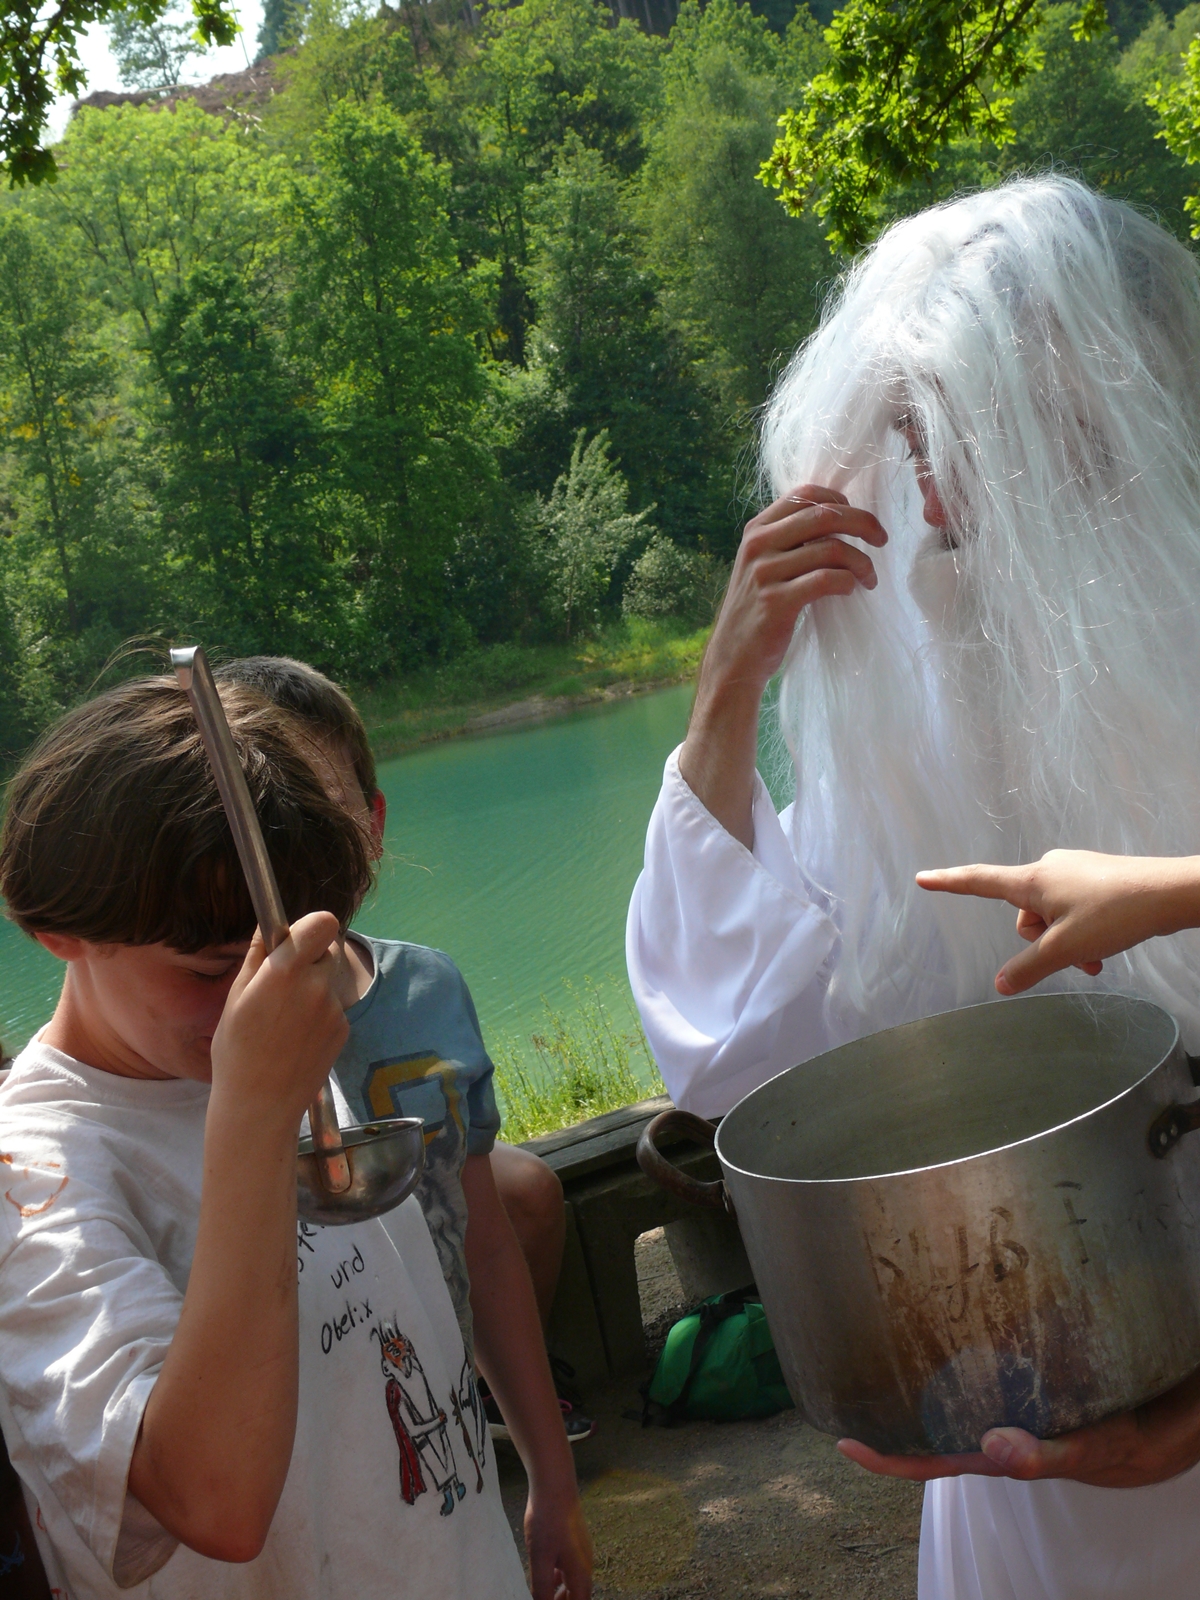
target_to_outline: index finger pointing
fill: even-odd
[[[973,864],[954,868],[924,870],[916,873],[916,882],[922,889],[1008,901],[1014,904],[1019,902],[1025,879],[1025,869],[984,864]]]

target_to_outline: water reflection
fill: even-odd
[[[663,760],[684,733],[692,690],[686,685],[545,725],[486,738],[448,742],[381,765],[380,782],[388,801],[387,856],[376,891],[356,922],[365,932],[432,945],[452,953],[473,991],[486,1036],[524,1037],[540,1024],[542,995],[561,1001],[563,980],[590,977],[624,1004],[623,925],[628,896],[641,863],[645,826],[659,785]],[[9,1049],[21,1045],[50,1014],[59,987],[60,964],[9,924],[0,925],[0,1036]]]

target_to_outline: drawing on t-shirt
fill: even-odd
[[[419,1117],[423,1120],[426,1145],[432,1143],[442,1131],[452,1126],[456,1142],[465,1136],[462,1104],[457,1082],[459,1066],[428,1051],[371,1062],[361,1091],[373,1117],[382,1118],[398,1115]]]
[[[409,1506],[432,1485],[443,1497],[440,1515],[450,1515],[467,1491],[459,1475],[449,1435],[447,1412],[436,1401],[412,1342],[399,1329],[396,1319],[371,1329],[371,1336],[379,1339],[382,1371],[386,1379],[385,1398],[400,1454],[399,1472],[401,1497]]]
[[[11,1189],[5,1191],[4,1197],[18,1212],[23,1219],[34,1217],[48,1211],[68,1184],[69,1178],[64,1174],[47,1197],[34,1204],[32,1199],[24,1203],[14,1195]],[[26,1184],[33,1184],[44,1175],[39,1167],[26,1167],[21,1169]],[[5,1163],[17,1171],[12,1154],[0,1154],[0,1163]],[[59,1162],[47,1161],[41,1165],[55,1173],[61,1172],[61,1166]],[[46,1183],[54,1183],[54,1178],[46,1173],[45,1178]]]
[[[451,1392],[451,1405],[462,1433],[468,1455],[476,1471],[476,1492],[483,1490],[483,1469],[486,1461],[485,1448],[488,1431],[486,1415],[475,1380],[470,1357],[464,1357],[457,1392]]]

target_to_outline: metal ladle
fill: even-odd
[[[424,1167],[423,1121],[419,1118],[394,1117],[343,1130],[339,1126],[333,1094],[327,1078],[309,1108],[311,1136],[298,1142],[298,1212],[305,1220],[324,1225],[350,1224],[377,1216],[399,1205],[414,1190]],[[265,843],[209,663],[201,646],[171,650],[171,663],[193,709],[214,774],[266,949],[271,952],[289,935],[289,925]]]

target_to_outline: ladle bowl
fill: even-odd
[[[368,1220],[393,1209],[411,1194],[423,1174],[425,1155],[423,1124],[421,1118],[395,1117],[341,1130],[341,1139],[350,1170],[350,1188],[332,1195],[324,1185],[310,1136],[299,1141],[297,1194],[299,1215],[307,1222],[323,1226],[342,1225]]]

